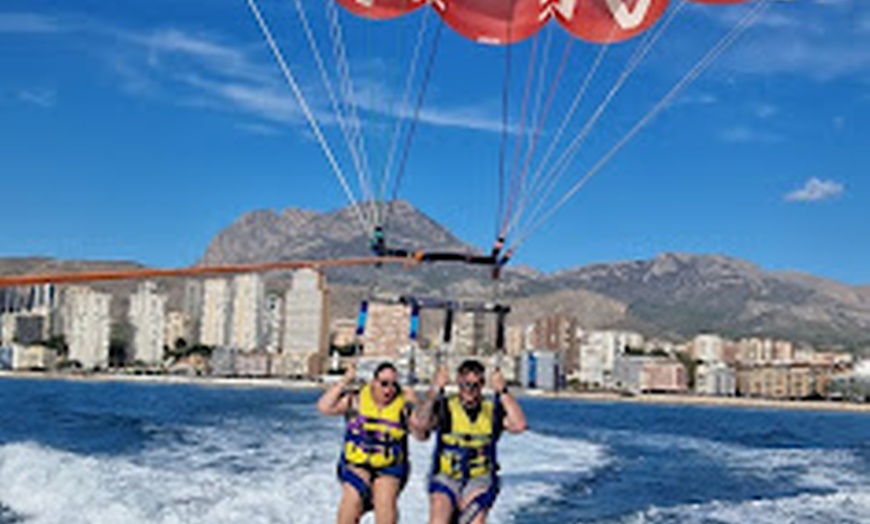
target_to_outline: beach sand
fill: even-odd
[[[738,397],[717,397],[686,394],[642,394],[629,396],[611,392],[579,392],[564,391],[560,392],[530,392],[531,395],[547,398],[571,400],[603,402],[627,402],[643,404],[680,405],[692,405],[714,407],[729,407],[763,409],[807,410],[824,411],[841,411],[870,413],[870,404],[840,401],[808,400],[784,400]]]
[[[262,387],[296,389],[318,389],[323,387],[322,383],[314,381],[293,380],[277,378],[216,377],[202,376],[170,375],[143,375],[100,373],[55,373],[7,371],[0,371],[0,378],[23,379],[62,380],[97,382],[124,382],[154,384],[185,384],[209,387]]]

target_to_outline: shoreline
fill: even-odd
[[[177,375],[139,375],[96,373],[91,374],[0,371],[0,379],[61,380],[87,382],[115,382],[166,385],[191,385],[207,387],[266,388],[275,388],[295,390],[302,390],[323,389],[323,384],[316,381],[293,380],[273,377],[265,378],[191,376]]]
[[[715,397],[686,394],[643,394],[628,396],[613,392],[583,392],[565,391],[555,392],[515,389],[521,397],[593,402],[622,402],[640,404],[737,408],[839,412],[870,413],[870,403],[859,403],[844,401],[823,401],[817,400],[799,401],[738,397]],[[271,388],[294,390],[322,390],[328,384],[312,380],[293,380],[282,378],[206,377],[196,376],[160,375],[92,374],[54,373],[9,371],[0,371],[0,379],[63,380],[89,382],[119,382],[164,385],[192,385],[206,387]]]
[[[804,400],[784,400],[742,397],[717,397],[687,394],[642,394],[627,396],[612,392],[581,392],[563,391],[561,392],[539,392],[527,393],[528,396],[559,400],[587,401],[592,402],[621,402],[641,404],[669,405],[676,406],[724,407],[729,408],[786,410],[870,413],[870,403],[858,403],[846,401]]]

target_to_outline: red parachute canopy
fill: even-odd
[[[616,42],[630,38],[644,31],[656,23],[667,9],[670,0],[334,0],[353,13],[366,18],[385,19],[400,16],[429,3],[449,26],[467,38],[484,43],[507,44],[522,40],[534,34],[544,26],[553,17],[572,34],[581,39],[597,43]],[[689,0],[700,4],[732,4],[744,2],[749,0]]]

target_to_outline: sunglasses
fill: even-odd
[[[381,387],[385,388],[389,388],[398,389],[399,387],[399,383],[395,381],[384,380],[380,380],[379,383]]]
[[[458,386],[462,389],[467,390],[477,390],[482,387],[482,383],[475,381],[468,381],[466,382],[459,382]]]

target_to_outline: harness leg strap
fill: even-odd
[[[498,480],[494,479],[492,485],[484,492],[474,497],[470,503],[461,511],[457,520],[457,524],[470,524],[482,511],[487,510],[493,506],[499,492]]]
[[[366,481],[348,467],[342,459],[338,466],[338,476],[340,481],[348,484],[356,490],[362,500],[363,506],[363,512],[367,512],[373,509],[373,505],[371,487]]]
[[[447,495],[450,501],[454,511],[459,507],[459,501],[456,493],[450,487],[439,482],[434,479],[430,481],[429,490],[429,494],[441,493]]]

